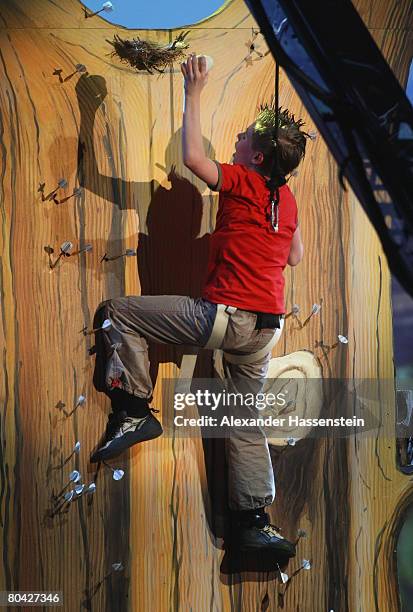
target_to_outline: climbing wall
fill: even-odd
[[[107,398],[93,389],[93,335],[88,335],[96,306],[104,299],[129,294],[199,294],[206,262],[208,234],[213,228],[218,197],[183,167],[181,153],[183,90],[179,66],[162,74],[137,73],[110,56],[112,35],[137,36],[168,43],[182,30],[188,31],[189,50],[213,56],[214,66],[202,98],[202,129],[207,155],[228,163],[238,131],[253,121],[258,103],[270,100],[274,85],[274,62],[243,1],[231,0],[207,20],[175,30],[132,31],[107,23],[100,15],[86,20],[82,4],[76,0],[3,0],[0,9],[0,100],[1,118],[0,247],[1,451],[0,522],[3,538],[0,590],[62,590],[65,610],[126,611],[274,610],[392,612],[399,608],[393,550],[401,518],[412,497],[409,478],[397,470],[395,441],[379,435],[365,439],[306,439],[271,446],[278,491],[270,515],[292,541],[299,537],[297,557],[283,570],[291,579],[283,584],[277,567],[263,568],[244,559],[234,568],[223,551],[222,529],[225,519],[225,483],[221,442],[165,436],[136,448],[98,471],[87,459],[104,429],[109,408]],[[283,337],[274,350],[274,360],[287,356],[281,364],[293,370],[305,361],[311,377],[393,379],[390,275],[378,239],[352,192],[340,189],[336,167],[321,138],[308,145],[308,155],[291,187],[297,198],[306,257],[298,267],[286,271],[287,320]],[[355,5],[404,86],[412,53],[412,14],[409,2],[359,0]],[[169,409],[163,381],[178,375],[182,349],[151,346],[152,374],[156,383],[154,400],[162,419]],[[286,78],[281,74],[280,102],[314,127]],[[379,422],[394,423],[394,409],[376,407]],[[211,354],[202,355],[198,375],[212,375]],[[59,507],[52,497],[72,491],[75,485],[80,493]],[[65,241],[73,244],[70,257],[58,254]],[[336,341],[340,333],[348,342]]]

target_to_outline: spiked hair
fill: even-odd
[[[300,129],[305,123],[300,119],[296,120],[293,114],[287,109],[278,108],[278,133],[277,137],[279,149],[278,152],[278,165],[279,173],[283,176],[291,173],[299,164],[304,157],[306,144],[306,137],[311,138],[311,136]],[[274,105],[274,101],[270,104],[261,104],[259,108],[259,112],[256,119],[252,139],[253,150],[263,152],[264,158],[261,168],[263,174],[268,175],[271,173],[275,153],[276,141],[276,123],[277,113]]]

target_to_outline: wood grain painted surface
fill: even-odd
[[[93,390],[91,343],[80,331],[91,323],[99,301],[124,294],[154,293],[198,294],[205,265],[208,233],[213,227],[217,199],[183,167],[181,158],[182,82],[179,70],[161,75],[136,74],[107,54],[114,32],[168,41],[179,31],[126,31],[97,17],[85,21],[81,4],[74,0],[7,0],[0,8],[1,207],[0,274],[1,300],[1,482],[0,515],[3,538],[1,589],[63,589],[66,610],[156,611],[254,610],[392,612],[398,608],[393,550],[399,522],[412,497],[409,480],[395,469],[395,440],[303,440],[285,451],[272,449],[278,492],[270,514],[291,539],[300,527],[308,532],[287,572],[291,575],[303,558],[312,560],[312,570],[297,574],[284,595],[275,571],[246,570],[246,560],[231,574],[221,546],[226,483],[220,442],[162,437],[111,463],[126,470],[124,479],[116,483],[107,467],[98,474],[96,496],[76,502],[67,514],[52,521],[45,519],[51,493],[65,486],[70,469],[79,468],[86,483],[95,476],[87,457],[104,428],[109,407],[106,398]],[[321,312],[302,330],[290,318],[274,357],[306,349],[314,352],[325,378],[393,378],[390,275],[378,240],[355,197],[339,189],[336,166],[321,138],[308,145],[307,158],[293,184],[306,251],[303,263],[286,273],[286,310],[296,303],[306,317],[313,303],[321,303]],[[214,16],[191,27],[190,50],[213,56],[215,64],[202,98],[202,128],[207,154],[224,162],[231,159],[236,134],[254,118],[258,102],[271,99],[275,69],[270,54],[248,66],[245,60],[254,22],[241,0],[233,0]],[[412,12],[409,2],[360,2],[356,6],[401,82],[405,83],[412,51]],[[153,374],[157,376],[154,403],[165,414],[170,408],[165,380],[176,375],[182,351],[168,347],[151,347]],[[92,252],[65,260],[50,272],[44,246],[58,247],[66,239],[77,247],[92,243]],[[281,77],[281,104],[289,107],[312,128],[312,124],[285,76]],[[83,193],[60,204],[40,201],[39,182],[50,192],[63,177],[69,184],[57,193],[61,200],[83,185]],[[105,252],[112,256],[138,246],[138,257],[99,263]],[[76,74],[62,84],[53,72],[58,67],[66,78],[79,62],[85,65],[89,76]],[[322,347],[334,343],[338,332],[348,336],[350,343],[327,353]],[[211,375],[210,355],[205,354],[199,369],[203,376]],[[81,393],[87,396],[87,404],[66,418]],[[77,440],[81,440],[81,452],[61,468]],[[378,407],[380,418],[394,420],[394,409]],[[119,561],[126,567],[123,572],[113,573],[110,566]],[[267,47],[259,36],[256,47],[265,54]]]

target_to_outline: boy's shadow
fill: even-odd
[[[78,153],[78,179],[81,186],[115,205],[121,210],[132,208],[138,213],[140,231],[137,255],[137,265],[142,295],[188,295],[196,298],[200,295],[208,257],[208,232],[199,238],[204,205],[211,207],[213,200],[211,196],[203,198],[200,192],[206,185],[184,167],[182,161],[181,128],[174,133],[165,151],[165,163],[171,185],[169,190],[155,181],[145,182],[130,182],[116,176],[106,176],[100,172],[95,153],[93,134],[96,114],[100,106],[105,122],[106,110],[104,102],[107,95],[106,81],[101,75],[85,76],[79,78],[76,88],[80,114]],[[185,347],[179,346],[150,344],[151,377],[155,382],[160,363],[174,362],[179,368]],[[213,377],[211,352],[201,350],[194,377]],[[118,278],[108,277],[111,285],[106,288],[109,295],[124,295],[122,267],[117,266]],[[205,440],[206,462],[212,469],[219,457],[223,457],[222,449],[211,452],[210,440]],[[113,220],[108,240],[108,252],[113,244],[119,245],[120,224]],[[108,157],[114,157],[112,148],[117,144],[110,141],[108,124],[100,151],[104,150]],[[214,151],[209,148],[209,156],[214,157]]]
[[[204,205],[211,207],[213,196],[202,197],[200,192],[206,186],[182,164],[181,144],[182,134],[180,129],[173,134],[165,152],[165,173],[171,185],[170,190],[156,181],[140,182],[127,181],[117,176],[108,176],[101,173],[96,159],[93,135],[96,114],[100,106],[107,126],[100,150],[104,150],[109,158],[114,158],[114,148],[119,144],[110,140],[109,124],[106,120],[106,107],[104,101],[107,95],[106,80],[100,75],[82,75],[77,82],[76,89],[80,114],[78,153],[78,177],[80,185],[123,210],[133,208],[138,214],[140,231],[138,238],[137,267],[142,295],[187,295],[193,297],[200,297],[207,266],[209,233],[199,237]],[[185,348],[180,346],[150,344],[151,377],[155,381],[160,363],[173,362],[179,367]],[[118,279],[111,278],[111,286],[106,289],[111,296],[124,295],[122,267],[118,265]],[[118,245],[120,228],[114,216],[107,240],[109,253],[111,244]],[[197,368],[197,375],[210,376],[211,368],[203,369],[209,361],[202,356]],[[209,147],[212,157],[215,153]],[[124,154],[120,151],[119,158]]]

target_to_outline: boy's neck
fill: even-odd
[[[263,174],[263,172],[259,170],[257,165],[251,164],[240,164],[257,173],[266,180],[270,180],[271,177]],[[281,182],[280,186],[285,185],[286,181],[285,177],[279,177],[281,178]]]
[[[244,164],[248,169],[253,171],[257,173],[261,176],[266,179],[269,179],[270,177],[266,175],[261,171],[260,170],[258,166],[254,164]]]

